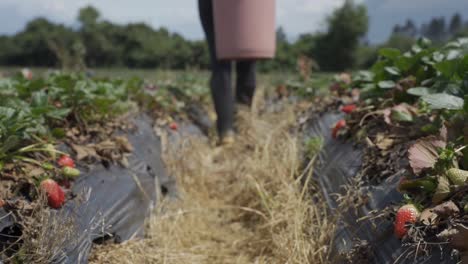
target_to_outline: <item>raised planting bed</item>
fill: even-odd
[[[0,184],[0,242],[1,260],[8,262],[31,263],[86,263],[93,243],[121,242],[144,235],[144,222],[160,196],[166,195],[175,196],[175,183],[166,175],[161,157],[162,149],[161,139],[156,133],[159,129],[176,130],[174,119],[168,116],[160,102],[165,99],[161,94],[168,95],[167,91],[156,92],[139,80],[93,80],[80,75],[53,73],[45,78],[30,79],[20,75],[0,80]],[[154,118],[138,112],[150,112]],[[176,100],[173,95],[170,100]]]
[[[441,48],[435,48],[426,40],[422,40],[409,51],[405,53],[392,49],[380,50],[380,59],[369,72],[339,75],[331,88],[332,96],[326,98],[329,103],[320,110],[316,107],[300,119],[307,143],[312,148],[322,147],[317,157],[314,174],[329,203],[330,209],[336,214],[339,225],[334,244],[333,262],[405,263],[467,263],[468,259],[468,54],[468,39],[459,39]]]

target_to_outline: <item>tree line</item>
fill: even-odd
[[[166,28],[162,27],[156,30],[144,23],[133,23],[122,25],[112,23],[101,18],[99,11],[89,6],[80,10],[77,19],[80,26],[76,29],[60,24],[53,23],[44,18],[38,18],[30,21],[22,31],[12,36],[0,36],[0,65],[60,67],[80,66],[97,67],[132,67],[141,68],[158,67],[170,69],[183,69],[193,67],[204,68],[208,67],[208,54],[206,44],[202,41],[189,41],[178,34],[169,32]]]
[[[30,21],[22,31],[12,36],[0,36],[0,65],[9,66],[37,66],[70,68],[101,67],[162,68],[169,69],[185,69],[194,68],[205,69],[209,67],[208,49],[205,41],[194,41],[188,40],[178,34],[169,32],[165,27],[155,29],[144,23],[132,23],[124,25],[115,24],[102,18],[98,10],[91,6],[80,9],[77,18],[79,27],[74,28],[61,24],[52,23],[45,18],[38,18]],[[322,69],[331,70],[336,70],[352,67],[353,53],[359,43],[359,38],[365,35],[367,31],[368,21],[365,7],[361,5],[355,5],[352,0],[347,0],[344,6],[331,15],[328,21],[329,27],[328,31],[317,34],[306,34],[300,37],[297,41],[289,42],[283,30],[278,28],[278,40],[277,59],[259,62],[259,67],[262,71],[295,69],[298,56],[304,55],[314,59]]]
[[[79,27],[74,27],[53,23],[44,18],[38,18],[30,21],[22,31],[12,36],[0,36],[0,65],[9,66],[28,66],[59,67],[73,69],[83,69],[87,67],[116,67],[182,69],[206,69],[210,66],[207,45],[204,40],[196,41],[188,40],[176,33],[171,32],[163,27],[155,29],[144,23],[132,23],[121,25],[105,20],[95,7],[89,6],[80,10],[77,17]],[[290,41],[281,27],[277,31],[277,54],[275,60],[259,61],[259,69],[263,71],[295,70],[299,58],[310,58],[315,69],[325,71],[340,71],[366,67],[376,60],[379,46],[366,44],[365,38],[370,24],[365,4],[358,4],[351,0],[346,0],[343,5],[331,13],[326,20],[327,27],[324,31],[300,35],[295,41]],[[468,26],[459,14],[455,14],[448,24],[444,18],[435,18],[419,27],[411,20],[402,25],[395,25],[391,38],[383,45],[408,50],[418,37],[427,37],[435,41],[444,41],[455,36],[468,35]]]
[[[445,17],[435,17],[431,19],[428,23],[424,23],[419,27],[410,19],[407,20],[405,24],[401,25],[398,24],[394,26],[392,33],[396,35],[400,35],[413,38],[422,37],[428,38],[434,42],[444,42],[456,37],[460,36],[467,35],[468,31],[468,21],[464,22],[462,17],[460,13],[455,13],[447,22]]]

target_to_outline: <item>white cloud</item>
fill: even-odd
[[[332,11],[340,6],[344,3],[344,0],[277,0],[278,24],[283,26],[286,32],[291,36],[296,36],[302,33],[313,32],[325,29],[325,22],[326,18]],[[365,0],[357,0],[356,3],[361,3]]]

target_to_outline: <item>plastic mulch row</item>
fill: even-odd
[[[368,196],[368,201],[363,207],[354,208],[342,213],[332,249],[334,258],[333,263],[345,263],[342,254],[350,251],[358,240],[367,242],[370,247],[367,261],[362,263],[458,263],[450,255],[450,249],[446,248],[439,250],[434,250],[432,256],[416,259],[412,258],[408,259],[401,257],[404,253],[401,246],[401,241],[394,237],[392,223],[388,221],[382,220],[376,223],[369,220],[359,221],[357,220],[367,215],[374,210],[381,210],[390,205],[402,202],[403,196],[395,190],[401,175],[396,174],[386,179],[386,181],[377,186],[367,186],[361,187]],[[344,194],[343,185],[352,184],[352,180],[360,171],[362,156],[362,151],[351,143],[333,139],[331,135],[331,129],[337,121],[343,118],[343,114],[333,113],[326,113],[310,119],[305,125],[304,134],[308,137],[322,137],[324,144],[314,168],[314,176],[317,180],[331,209],[337,208],[336,198],[335,194]]]
[[[47,223],[54,223],[54,228],[60,227],[67,228],[73,227],[73,233],[54,254],[54,263],[87,263],[91,247],[94,241],[111,239],[116,242],[122,242],[133,238],[140,237],[144,234],[144,221],[155,205],[157,193],[160,189],[163,193],[175,193],[175,185],[166,174],[161,157],[162,146],[160,138],[154,133],[151,119],[144,115],[136,116],[132,121],[137,127],[136,131],[128,134],[128,138],[135,150],[129,158],[129,168],[124,168],[113,164],[107,168],[101,165],[97,166],[76,180],[72,188],[72,193],[77,196],[68,201],[62,209],[53,211],[51,215],[52,219]],[[3,241],[2,235],[6,236],[14,225],[13,218],[4,210],[0,208],[0,241]]]

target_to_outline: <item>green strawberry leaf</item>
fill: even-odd
[[[43,91],[38,91],[31,94],[31,106],[36,107],[40,107],[44,108],[48,106],[48,95]]]
[[[440,93],[436,94],[431,94],[423,96],[421,99],[428,104],[431,109],[435,109],[460,110],[462,109],[464,105],[464,101],[462,98],[447,94],[443,93]]]
[[[3,144],[0,148],[0,153],[5,153],[17,147],[18,147],[21,142],[21,138],[15,135],[11,135],[5,140]]]
[[[465,95],[464,102],[464,107],[463,107],[465,114],[465,115],[468,119],[468,95]]]
[[[401,55],[401,51],[399,49],[391,48],[384,48],[379,51],[379,54],[384,57],[389,59],[394,60],[399,56]]]
[[[432,90],[430,88],[424,87],[413,87],[415,88],[411,88],[406,92],[409,94],[421,97],[426,95],[433,94]]]
[[[457,72],[458,62],[457,60],[444,60],[446,61],[442,61],[434,65],[434,68],[440,72],[440,73],[446,77],[450,78]]]
[[[396,67],[385,67],[385,71],[391,74],[396,76],[400,76],[401,74],[400,70]]]
[[[392,120],[400,122],[411,122],[414,120],[412,115],[409,112],[403,111],[392,110],[391,117]]]
[[[395,87],[396,85],[397,84],[393,81],[390,80],[386,81],[380,81],[378,84],[379,87],[383,89],[391,89]]]

